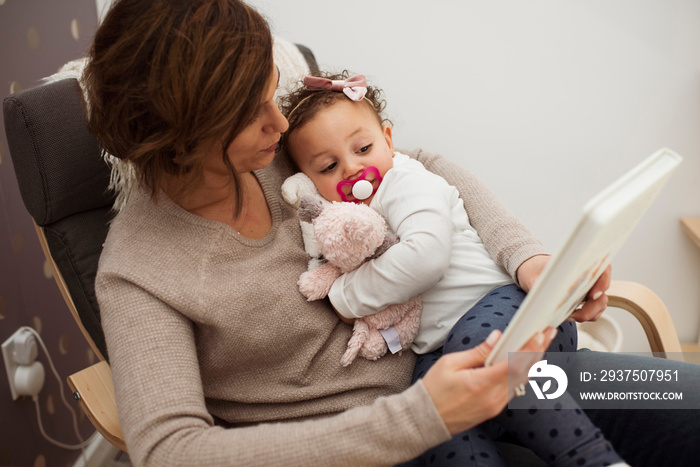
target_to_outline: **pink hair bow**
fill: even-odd
[[[304,84],[308,90],[328,90],[342,92],[349,98],[354,101],[361,101],[364,97],[367,91],[366,84],[366,80],[364,75],[354,75],[345,80],[331,80],[326,78],[307,76],[303,79]]]

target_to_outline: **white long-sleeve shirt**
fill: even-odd
[[[373,314],[391,304],[400,303],[420,293],[423,300],[423,309],[419,331],[411,349],[418,353],[428,353],[442,346],[451,328],[466,312],[491,290],[513,282],[511,276],[496,263],[487,251],[480,237],[471,225],[458,191],[441,177],[430,172],[419,162],[403,154],[396,153],[393,167],[387,173],[369,206],[385,217],[390,229],[399,236],[400,242],[387,250],[382,256],[339,278],[332,287],[328,297],[339,313],[348,318],[357,318]]]

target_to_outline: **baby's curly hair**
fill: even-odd
[[[318,112],[340,100],[349,98],[342,92],[327,90],[307,90],[301,79],[289,93],[279,98],[279,108],[289,123],[289,128],[282,136],[280,142],[280,152],[293,163],[287,149],[289,136],[313,118]],[[391,122],[384,113],[386,102],[381,89],[368,85],[364,101],[372,106],[380,125],[391,124]],[[347,69],[339,73],[320,72],[314,75],[332,80],[345,80],[351,76]]]

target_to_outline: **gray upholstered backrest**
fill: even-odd
[[[67,79],[19,92],[6,98],[3,103],[5,127],[10,152],[23,202],[36,224],[43,227],[51,254],[62,275],[83,325],[102,354],[107,356],[99,318],[99,310],[94,292],[94,281],[99,257],[107,232],[114,195],[108,192],[110,169],[100,155],[100,147],[95,138],[88,130],[80,87],[75,79]]]
[[[68,79],[15,93],[4,100],[5,128],[17,177],[21,180],[19,187],[26,207],[37,224],[41,226],[49,225],[73,214],[96,208],[112,205],[113,197],[105,191],[109,181],[110,169],[100,156],[100,147],[93,135],[89,132],[83,107],[80,87],[76,79]]]

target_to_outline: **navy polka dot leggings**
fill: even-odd
[[[455,436],[449,441],[429,450],[405,466],[505,466],[494,440],[507,433],[552,466],[580,466],[595,467],[611,465],[622,461],[598,428],[592,423],[581,409],[539,409],[527,410],[506,410],[493,419]],[[419,380],[442,354],[469,349],[483,342],[494,329],[504,330],[525,297],[525,293],[515,283],[496,289],[481,300],[458,321],[449,334],[444,347],[432,353],[419,356],[414,370],[413,381]],[[577,347],[576,323],[566,322],[558,328],[558,334],[547,351],[575,352]],[[566,392],[561,398],[569,398],[565,406],[570,407],[573,402]]]

